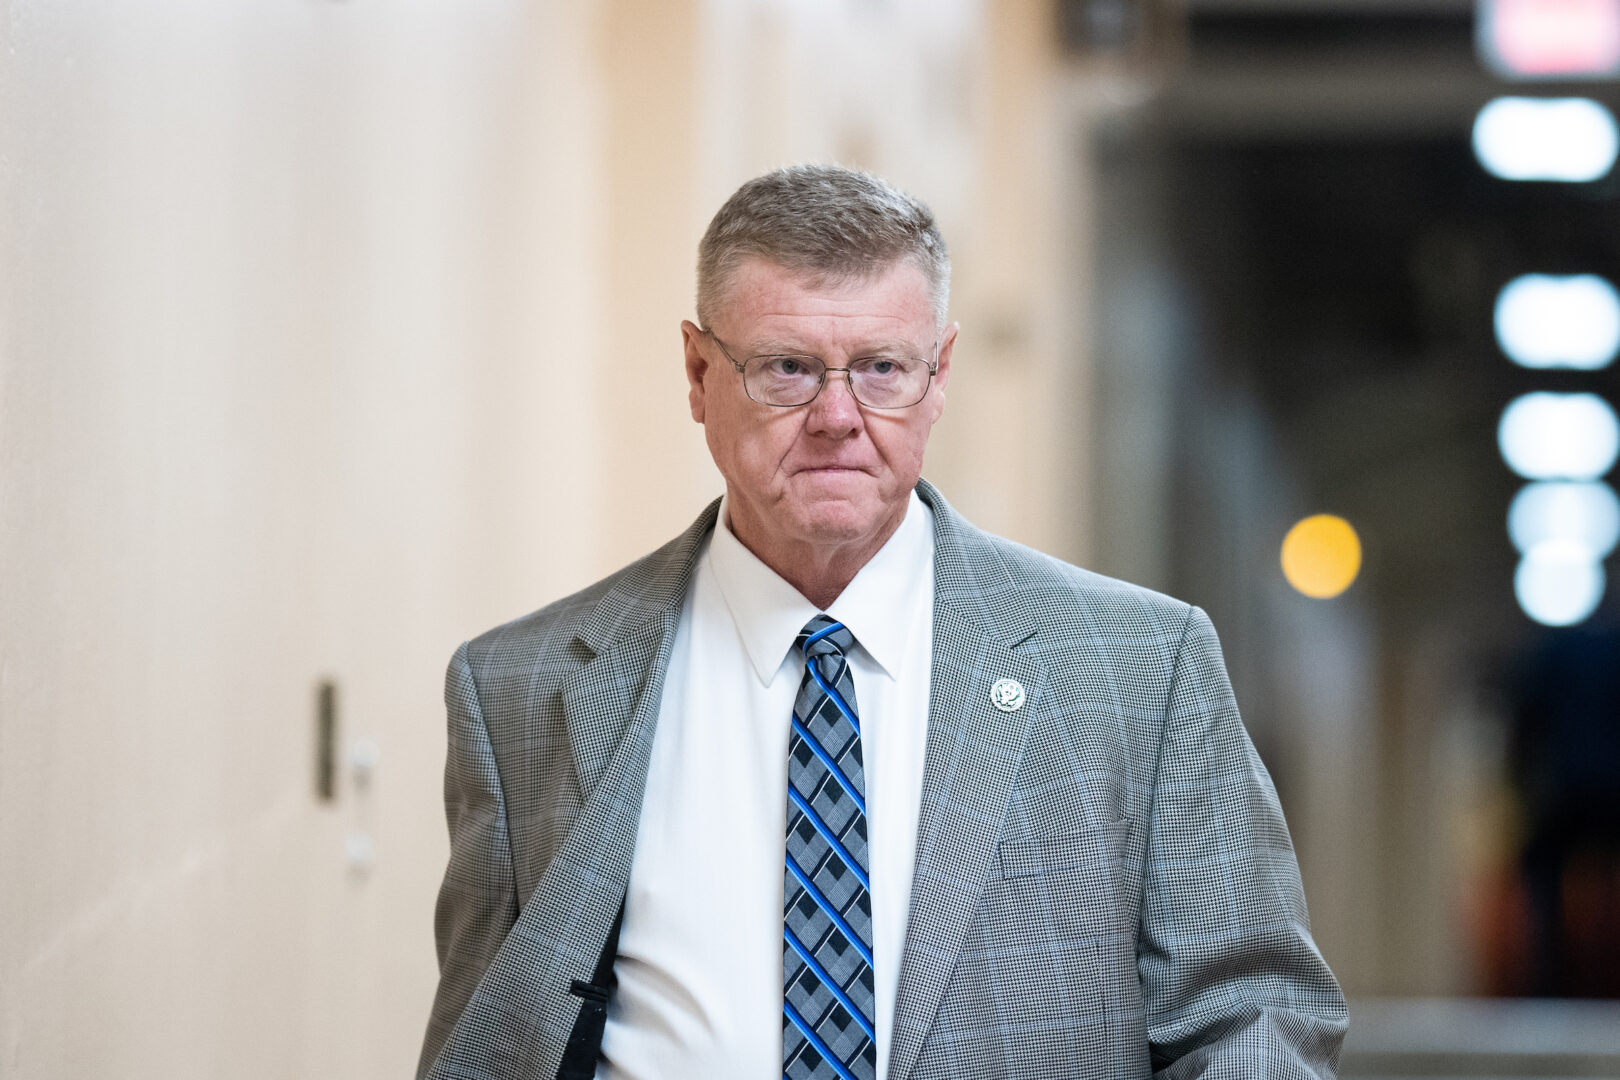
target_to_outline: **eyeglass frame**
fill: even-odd
[[[905,405],[891,406],[881,406],[869,404],[861,400],[856,391],[851,377],[853,373],[850,367],[831,367],[821,357],[812,353],[792,353],[786,352],[774,355],[795,356],[816,360],[823,368],[816,392],[805,401],[786,405],[763,401],[754,398],[748,390],[746,375],[746,361],[740,363],[732,355],[722,340],[709,328],[699,328],[712,339],[742,379],[745,395],[753,402],[773,408],[797,408],[812,404],[826,388],[829,374],[839,370],[846,374],[846,384],[853,400],[861,407],[883,411],[898,411],[915,407],[926,399],[938,370],[940,341],[937,336],[932,348],[932,360],[928,362],[928,382],[924,385],[921,395],[914,401]],[[758,357],[750,356],[750,360]]]

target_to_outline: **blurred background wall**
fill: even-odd
[[[1539,877],[1525,869],[1550,742],[1517,672],[1578,686],[1513,601],[1514,552],[1502,520],[1519,483],[1496,454],[1497,416],[1530,382],[1495,351],[1490,304],[1513,272],[1620,272],[1614,183],[1528,195],[1483,175],[1468,146],[1474,114],[1507,84],[1475,57],[1472,2],[1301,0],[472,0],[456,3],[291,0],[123,5],[12,0],[0,9],[0,1075],[8,1077],[386,1077],[411,1072],[435,981],[430,913],[446,850],[440,802],[442,665],[458,641],[590,582],[680,530],[721,487],[686,409],[677,324],[691,313],[693,251],[707,219],[741,180],[786,161],[836,160],[877,170],[932,204],[952,245],[961,346],[926,472],[979,525],[1206,606],[1222,632],[1240,703],[1289,813],[1321,947],[1356,1002],[1362,1070],[1517,1068],[1522,1075],[1615,1075],[1620,1014],[1599,1000],[1518,1008],[1522,995],[1614,996],[1603,926],[1620,924],[1620,856],[1594,840]],[[1287,585],[1276,560],[1289,525],[1319,509],[1345,515],[1362,534],[1362,576],[1336,600],[1311,599]],[[1557,877],[1558,933],[1594,948],[1591,980],[1536,983],[1535,883]],[[1598,693],[1573,753],[1600,768],[1620,711]],[[1496,1066],[1450,1053],[1495,1038]],[[1612,368],[1580,385],[1614,399]],[[1612,102],[1612,82],[1576,88]]]

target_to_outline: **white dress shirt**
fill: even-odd
[[[784,842],[790,717],[805,665],[793,642],[818,609],[734,538],[723,503],[719,523],[696,563],[663,687],[615,971],[618,982],[606,1026],[598,1080],[665,1080],[674,1076],[718,1080],[772,1080],[781,1075]],[[912,883],[925,747],[932,653],[933,515],[913,493],[903,523],[825,612],[848,627],[858,643],[850,659],[861,726],[870,865],[878,1080],[884,1079]]]

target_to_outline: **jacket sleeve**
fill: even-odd
[[[440,978],[418,1067],[418,1078],[426,1076],[484,974],[517,918],[518,910],[504,793],[467,654],[466,643],[452,657],[446,676],[445,699],[448,716],[448,743],[443,794],[450,839],[450,858],[436,905],[435,930]]]
[[[1195,1077],[1334,1077],[1348,1020],[1344,997],[1312,940],[1295,854],[1272,782],[1242,726],[1213,627],[1203,611],[1189,611],[1175,662],[1154,787],[1146,857],[1138,958],[1155,1076],[1171,1080]]]

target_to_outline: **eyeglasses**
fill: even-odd
[[[786,408],[808,404],[822,392],[830,372],[844,370],[852,397],[862,406],[875,409],[901,409],[915,405],[924,399],[938,368],[938,341],[933,345],[933,361],[910,356],[885,354],[856,358],[845,368],[829,367],[820,357],[804,354],[768,354],[752,356],[739,363],[712,330],[705,330],[735,369],[742,374],[745,392],[750,399],[769,406]]]

